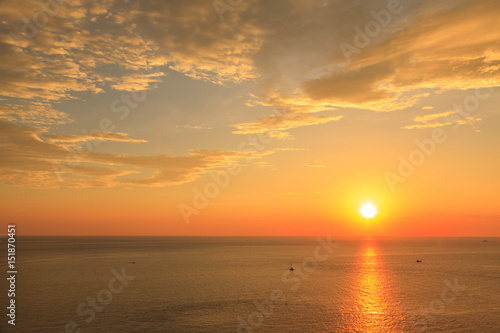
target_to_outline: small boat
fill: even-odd
[[[293,265],[291,262],[291,268],[288,270],[293,271],[294,271]]]
[[[422,262],[422,260],[416,260],[417,264],[418,263]]]
[[[487,242],[487,240],[483,240],[482,242]]]

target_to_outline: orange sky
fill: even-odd
[[[110,1],[104,4],[83,0],[45,9],[35,0],[30,4],[7,1],[0,3],[0,174],[1,214],[4,225],[16,223],[20,234],[31,235],[313,235],[354,236],[500,236],[499,114],[500,92],[500,4],[495,0],[393,1],[286,1],[286,6],[261,0],[246,0],[235,6],[221,8],[203,0],[159,3]],[[368,221],[358,213],[364,201],[374,202],[380,214]],[[43,12],[48,19],[45,25],[36,20]]]

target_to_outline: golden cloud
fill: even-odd
[[[418,129],[435,128],[447,126],[452,125],[463,125],[467,124],[473,126],[477,122],[482,120],[481,118],[473,117],[465,117],[465,118],[458,114],[458,111],[452,110],[451,111],[441,112],[442,113],[429,114],[415,117],[413,121],[418,122],[421,124],[408,125],[401,128],[408,129]],[[434,121],[438,119],[442,119],[439,121]]]
[[[308,167],[317,168],[321,168],[326,166],[323,162],[315,161],[314,162],[306,163],[305,166]]]
[[[289,139],[290,135],[286,132],[280,133],[282,131],[299,127],[321,124],[339,120],[344,116],[319,116],[297,115],[271,115],[259,119],[255,122],[249,123],[242,123],[234,125],[238,130],[232,132],[235,134],[271,133],[274,138]]]
[[[0,177],[5,184],[43,188],[60,187],[74,187],[78,188],[95,186],[108,187],[127,185],[163,186],[183,183],[191,181],[210,170],[224,168],[230,163],[241,163],[246,160],[250,161],[273,153],[279,150],[269,151],[246,150],[242,151],[216,150],[191,150],[187,156],[174,156],[160,155],[144,156],[104,153],[98,153],[91,150],[74,149],[66,143],[94,140],[97,136],[79,136],[48,134],[46,130],[0,121]],[[125,133],[112,133],[106,132],[96,138],[122,142],[144,142],[144,140],[138,140],[130,138]],[[153,171],[153,176],[147,176],[148,169]]]
[[[50,143],[72,143],[90,141],[110,141],[125,142],[142,143],[147,142],[146,140],[130,138],[127,133],[111,132],[106,132],[98,131],[90,134],[82,135],[70,135],[50,134],[46,134],[42,136]]]

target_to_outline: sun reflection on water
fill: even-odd
[[[386,268],[381,258],[376,242],[369,241],[361,248],[360,258],[355,265],[356,276],[354,282],[355,285],[353,289],[355,295],[353,295],[354,305],[354,315],[351,322],[353,330],[359,332],[394,332],[396,327],[400,325],[401,321],[401,314],[398,300],[391,287]]]

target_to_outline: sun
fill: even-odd
[[[377,207],[370,202],[362,204],[362,205],[359,211],[362,216],[368,219],[373,218],[378,213],[377,211]]]

